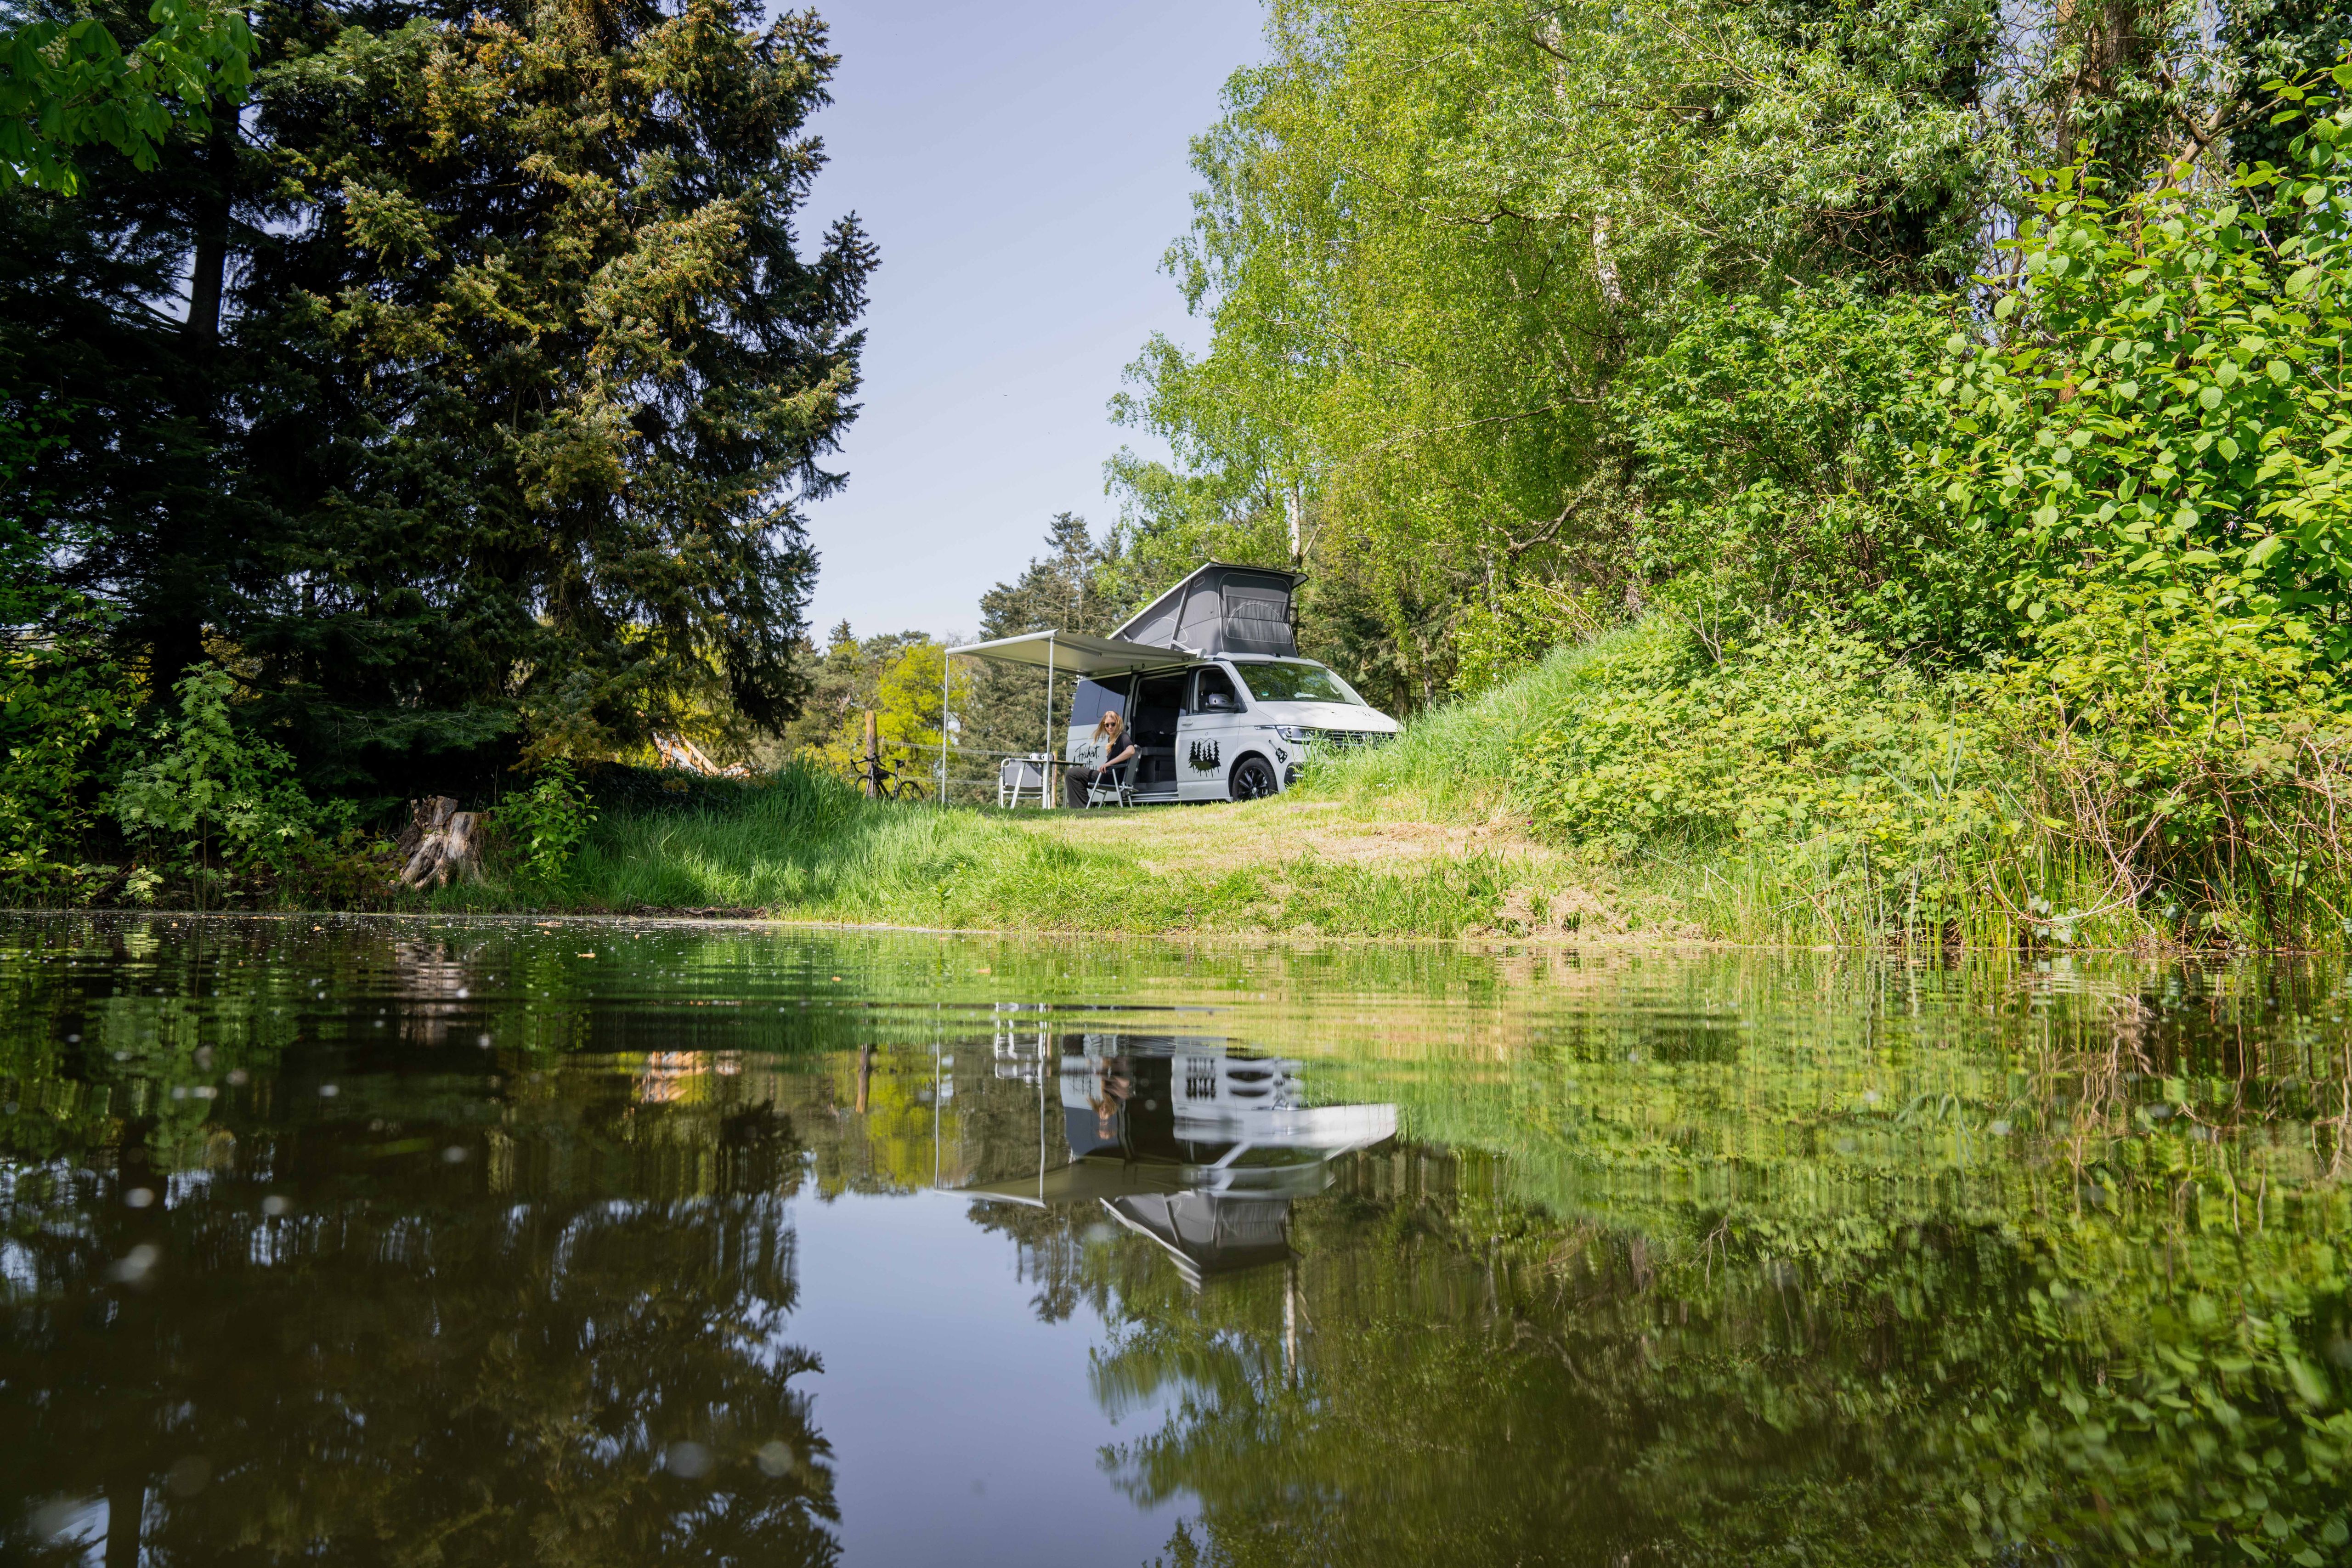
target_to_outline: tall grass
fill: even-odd
[[[690,909],[760,910],[783,918],[930,927],[1150,933],[1202,931],[1452,937],[1503,920],[1512,870],[1492,856],[1377,869],[1320,859],[1310,853],[1213,872],[1150,873],[1123,849],[1073,842],[991,809],[867,801],[851,785],[812,766],[792,765],[764,782],[726,789],[700,788],[677,807],[640,799],[604,813],[563,879],[539,883],[511,872],[438,895],[441,907],[456,910],[535,908],[611,912]]]
[[[1306,794],[1384,815],[1402,813],[1444,820],[1484,820],[1527,814],[1511,787],[1515,749],[1521,741],[1572,710],[1574,690],[1623,639],[1654,634],[1632,627],[1558,649],[1527,672],[1476,695],[1415,714],[1394,741],[1318,764],[1306,785]]]

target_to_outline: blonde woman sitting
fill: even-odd
[[[1097,761],[1090,764],[1085,779],[1089,792],[1098,787],[1118,787],[1125,782],[1125,770],[1137,756],[1137,749],[1125,734],[1123,718],[1117,710],[1103,711],[1088,741],[1087,751]]]

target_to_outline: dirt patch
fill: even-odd
[[[1129,856],[1149,875],[1215,876],[1244,868],[1265,873],[1265,904],[1253,912],[1257,923],[1288,936],[1315,934],[1311,923],[1286,924],[1296,889],[1288,874],[1307,861],[1403,875],[1480,860],[1506,888],[1493,923],[1464,931],[1465,937],[1570,942],[1633,935],[1649,938],[1684,934],[1651,900],[1626,898],[1607,871],[1534,838],[1518,821],[1441,821],[1405,813],[1373,818],[1336,802],[1277,799],[1255,803],[1046,813],[1017,821],[1024,831]]]
[[[1465,933],[1471,936],[1498,935],[1542,939],[1562,939],[1627,934],[1632,926],[1624,910],[1591,889],[1578,885],[1547,888],[1520,885],[1510,889],[1503,899],[1495,926]]]
[[[1496,854],[1546,866],[1559,857],[1511,824],[1467,824],[1402,817],[1372,820],[1347,813],[1338,803],[1276,800],[1242,804],[1044,813],[1018,824],[1024,829],[1090,845],[1125,850],[1153,872],[1219,870],[1241,865],[1284,861],[1309,852],[1327,860],[1361,866],[1403,868],[1416,862]]]

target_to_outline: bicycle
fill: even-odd
[[[873,798],[896,801],[920,802],[933,798],[937,780],[930,777],[897,770],[887,763],[877,758],[859,769],[862,783],[869,786]]]

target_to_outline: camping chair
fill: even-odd
[[[1114,805],[1123,807],[1134,805],[1132,779],[1138,758],[1130,757],[1128,761],[1106,770],[1097,777],[1090,778],[1087,784],[1086,805],[1089,807],[1100,805]]]
[[[1007,757],[1000,763],[999,807],[1018,807],[1024,793],[1033,793],[1040,808],[1050,804],[1046,791],[1055,772],[1051,757],[1041,753]]]

